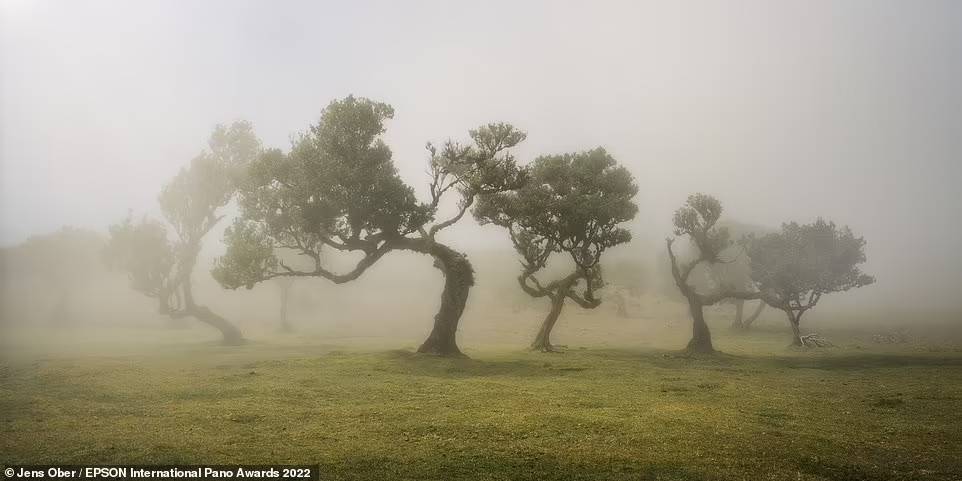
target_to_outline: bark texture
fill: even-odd
[[[192,291],[191,273],[196,262],[196,254],[198,249],[193,249],[184,260],[183,266],[177,279],[177,286],[180,290],[175,289],[184,303],[179,309],[167,308],[169,317],[175,318],[192,317],[201,322],[219,330],[222,335],[222,344],[232,346],[241,345],[246,342],[239,328],[226,319],[218,315],[205,306],[196,304]]]
[[[550,335],[556,323],[560,316],[565,300],[565,294],[555,295],[551,297],[551,309],[543,321],[536,337],[531,346],[532,350],[544,352],[551,352],[556,351],[550,341]]]
[[[792,340],[792,346],[796,346],[800,347],[805,345],[802,340],[800,329],[800,321],[801,313],[793,313],[793,311],[786,311],[792,331],[793,335]]]
[[[439,310],[435,316],[432,331],[416,352],[449,357],[466,357],[459,348],[456,342],[456,335],[460,319],[464,311],[470,290],[474,283],[474,273],[473,268],[465,255],[431,239],[401,239],[398,248],[430,255],[434,258],[434,266],[440,270],[445,278]]]
[[[692,337],[687,346],[686,351],[693,353],[714,353],[715,351],[713,347],[710,330],[705,320],[702,303],[698,300],[697,295],[688,297],[690,313],[693,321],[693,328]]]

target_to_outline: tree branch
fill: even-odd
[[[432,227],[429,232],[429,237],[434,237],[437,232],[450,226],[458,222],[474,202],[475,196],[472,194],[463,199],[460,206],[458,214],[453,217]]]

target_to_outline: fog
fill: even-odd
[[[401,175],[422,200],[428,198],[425,142],[467,138],[468,130],[489,121],[509,121],[529,134],[515,153],[522,164],[540,155],[603,147],[632,172],[639,187],[632,242],[608,256],[644,265],[648,288],[670,285],[663,239],[672,234],[671,215],[693,191],[714,194],[725,205],[724,219],[773,229],[787,221],[809,222],[820,216],[848,226],[867,240],[865,271],[879,279],[874,285],[825,299],[816,312],[824,318],[843,311],[871,319],[876,314],[906,313],[905,322],[922,322],[930,312],[957,321],[962,270],[962,195],[957,185],[962,176],[962,5],[952,1],[748,2],[337,2],[56,2],[8,0],[0,8],[0,243],[6,248],[67,225],[101,232],[130,212],[158,216],[157,195],[161,187],[203,147],[214,124],[249,119],[266,146],[288,149],[293,134],[306,130],[330,101],[353,94],[389,103],[397,110],[385,136]],[[303,302],[342,320],[403,318],[422,327],[396,330],[417,340],[429,328],[442,280],[428,259],[407,255],[378,264],[356,285],[336,287],[319,280],[300,282],[298,292],[312,291],[317,298]],[[516,261],[504,230],[466,219],[442,235],[444,241],[472,257],[480,274],[460,336],[482,329],[485,310],[511,296],[525,300],[515,283]],[[273,316],[273,286],[258,286],[253,292],[220,290],[207,273],[212,259],[224,252],[220,236],[229,219],[208,236],[195,276],[203,298],[229,316],[252,318]],[[134,312],[152,312],[152,306],[114,279],[116,292],[93,304]],[[6,298],[22,288],[7,270],[3,282]]]
[[[5,479],[81,479],[516,480],[962,480],[962,0],[488,0],[482,1],[0,0],[0,465]]]

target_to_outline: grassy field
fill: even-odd
[[[952,349],[931,352],[917,347],[883,351],[854,346],[805,352],[786,351],[784,331],[742,336],[721,332],[718,343],[733,353],[710,358],[688,358],[670,350],[571,347],[563,354],[543,354],[496,346],[469,350],[472,359],[447,360],[347,342],[336,345],[307,337],[260,340],[239,348],[220,347],[209,341],[161,342],[146,350],[135,347],[110,355],[64,351],[57,355],[9,357],[0,366],[0,463],[318,463],[327,479],[408,479],[909,480],[962,480],[962,353]]]

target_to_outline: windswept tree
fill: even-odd
[[[722,258],[722,252],[732,245],[727,228],[717,226],[723,209],[721,203],[712,196],[698,193],[688,197],[686,204],[675,212],[673,219],[675,236],[688,236],[694,251],[693,258],[687,261],[679,260],[673,249],[674,238],[665,239],[674,281],[681,293],[687,300],[693,323],[693,335],[687,346],[687,351],[695,353],[709,353],[714,352],[710,331],[704,317],[704,306],[712,305],[727,298],[742,299],[758,299],[760,294],[729,283],[717,276],[715,270],[716,265],[730,260]],[[709,282],[694,282],[698,276]]]
[[[833,223],[819,218],[814,223],[801,225],[794,222],[783,224],[780,232],[768,234],[757,238],[749,236],[744,239],[751,265],[751,276],[756,288],[761,294],[766,303],[786,313],[793,332],[792,344],[798,346],[806,345],[800,329],[800,320],[805,313],[815,307],[824,294],[842,292],[874,283],[874,278],[861,272],[859,265],[867,261],[864,251],[865,239],[855,236],[847,226],[839,228]]]
[[[208,149],[197,156],[164,187],[158,199],[162,214],[175,235],[174,241],[168,238],[167,227],[161,223],[145,219],[136,224],[130,218],[110,228],[111,238],[106,251],[108,262],[124,270],[129,276],[132,288],[158,300],[160,313],[175,319],[190,317],[220,330],[225,344],[234,345],[243,343],[244,339],[239,329],[229,321],[196,302],[192,286],[192,275],[205,237],[223,217],[223,209],[230,201],[245,176],[249,164],[261,152],[261,145],[249,122],[235,122],[230,127],[218,126],[211,135]]]
[[[532,297],[550,299],[551,307],[531,345],[532,349],[547,352],[553,351],[550,335],[560,315],[566,298],[589,310],[601,304],[594,292],[602,284],[600,260],[606,249],[630,241],[631,233],[619,225],[632,219],[638,210],[632,199],[638,191],[630,173],[622,167],[601,147],[590,151],[540,157],[531,164],[528,184],[518,190],[482,196],[473,214],[482,224],[491,223],[507,229],[515,248],[522,258],[522,271],[518,279],[521,288]],[[575,265],[569,275],[544,283],[535,275],[543,270],[554,253],[566,254]],[[586,287],[580,294],[576,289],[582,281]]]
[[[289,153],[270,149],[253,163],[248,181],[241,191],[242,216],[225,232],[226,254],[218,260],[212,274],[226,288],[236,288],[283,276],[317,276],[339,284],[354,281],[388,252],[403,250],[429,255],[446,279],[431,333],[417,351],[447,356],[463,356],[456,342],[456,332],[475,276],[468,257],[437,240],[438,233],[460,221],[478,197],[521,187],[526,176],[508,150],[524,140],[525,134],[508,124],[489,124],[470,132],[473,143],[464,145],[450,140],[440,147],[429,144],[429,202],[421,202],[397,174],[390,149],[382,139],[386,120],[393,118],[393,107],[383,103],[350,96],[333,102],[324,109],[319,122],[295,139]],[[351,253],[361,257],[351,270],[339,274],[327,269],[322,261],[321,248]],[[308,270],[291,266],[275,255],[276,249],[290,249],[302,255],[313,265]],[[437,220],[443,199],[456,192],[460,198],[455,212],[448,218]]]

